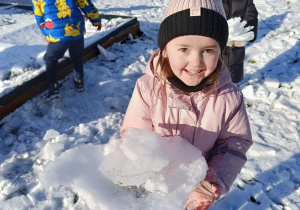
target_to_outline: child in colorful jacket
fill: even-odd
[[[45,102],[60,98],[56,72],[57,68],[58,60],[61,59],[68,48],[74,69],[74,81],[75,89],[78,93],[84,91],[84,85],[83,76],[84,78],[83,65],[84,35],[85,31],[85,21],[82,12],[87,16],[93,25],[99,30],[101,29],[101,20],[99,12],[92,3],[91,0],[32,0],[33,9],[37,23],[43,35],[48,43],[47,50],[44,56],[44,60],[46,65],[46,69],[48,84],[48,94],[45,100]]]
[[[172,0],[166,9],[163,20],[160,26],[158,37],[159,48],[151,57],[146,68],[145,74],[138,79],[125,115],[121,131],[121,137],[130,127],[153,131],[165,136],[181,136],[200,150],[207,161],[209,169],[206,174],[206,178],[197,184],[186,201],[184,208],[194,206],[193,209],[206,209],[223,194],[227,193],[241,169],[247,161],[246,152],[252,143],[252,139],[249,122],[241,91],[231,81],[230,73],[227,68],[222,62],[221,55],[226,45],[228,37],[228,26],[221,0]]]

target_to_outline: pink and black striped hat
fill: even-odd
[[[158,44],[160,49],[162,50],[168,42],[175,38],[180,36],[191,35],[199,35],[209,37],[215,39],[219,44],[222,51],[225,47],[227,42],[228,36],[228,26],[225,14],[221,0],[172,0],[167,7],[164,14],[162,22],[159,29],[158,40]]]

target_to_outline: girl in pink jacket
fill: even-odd
[[[148,63],[145,74],[137,80],[135,88],[125,116],[121,132],[121,136],[130,127],[153,131],[165,136],[181,136],[201,150],[209,166],[205,179],[197,184],[195,188],[191,193],[184,206],[186,209],[190,204],[195,209],[207,209],[220,195],[228,192],[237,175],[247,160],[246,153],[252,143],[250,128],[242,94],[238,88],[232,83],[229,71],[222,62],[221,55],[226,45],[228,37],[228,27],[221,0],[172,0],[166,9],[159,31],[158,38],[159,49],[153,54]]]

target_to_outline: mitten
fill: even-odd
[[[210,198],[212,202],[217,199],[219,198],[215,197],[212,187],[212,184],[209,182],[205,180],[204,180],[200,182],[195,186],[195,187],[193,191],[197,192],[206,196]]]
[[[94,23],[93,26],[97,27],[97,31],[100,31],[102,27],[101,23]]]
[[[234,47],[243,47],[248,43],[245,41],[234,41],[233,44]]]
[[[215,184],[211,184],[209,181],[203,180],[196,185],[194,189],[191,193],[184,206],[184,208],[189,210],[192,209],[208,209],[214,201],[214,200],[218,199],[221,195],[221,188],[219,185]]]
[[[249,42],[243,41],[234,41],[228,40],[227,45],[225,46],[230,47],[243,47]]]
[[[41,28],[45,30],[45,22],[42,22],[40,25]]]
[[[228,40],[226,46],[229,47],[233,47],[234,41]]]

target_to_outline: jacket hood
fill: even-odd
[[[158,61],[160,51],[158,48],[152,55],[149,60],[146,67],[145,73],[154,77],[154,70]],[[216,90],[217,89],[231,82],[231,76],[229,71],[224,62],[220,73],[219,79]],[[169,83],[168,80],[167,83]]]

